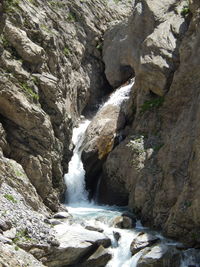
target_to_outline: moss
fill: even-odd
[[[70,51],[68,47],[65,47],[63,50],[63,52],[66,57],[70,55],[71,52]]]
[[[160,144],[158,144],[153,147],[153,149],[156,153],[157,152],[165,145],[162,143]]]
[[[103,47],[103,43],[101,42],[99,42],[96,46],[97,49],[101,52]]]
[[[5,49],[9,47],[9,43],[7,39],[6,39],[4,35],[1,35],[0,38],[0,40],[2,44]]]
[[[24,83],[20,83],[20,85],[24,92],[32,99],[36,101],[40,100],[39,99],[39,95],[33,91],[31,87],[25,82]]]
[[[186,17],[190,12],[189,5],[185,5],[185,7],[184,5],[181,11],[181,15],[184,17]]]
[[[4,1],[4,10],[6,13],[10,13],[14,12],[16,8],[20,8],[19,7],[20,0],[8,0]]]
[[[140,109],[140,113],[142,114],[146,112],[147,111],[154,110],[152,109],[157,109],[162,106],[164,101],[164,97],[162,96],[163,97],[158,97],[151,100],[148,100],[143,103],[143,105],[141,105]]]
[[[114,142],[114,137],[111,133],[111,135],[107,135],[103,136],[100,137],[97,145],[98,147],[98,158],[101,159],[105,158],[108,154],[113,148]]]
[[[4,197],[11,202],[16,203],[17,203],[17,202],[11,194],[4,194]]]
[[[53,34],[53,32],[47,25],[43,24],[40,25],[40,26],[42,30],[50,34]]]
[[[14,243],[16,244],[17,242],[22,240],[28,242],[28,241],[32,241],[32,237],[31,239],[28,234],[26,229],[23,229],[19,230],[16,234],[15,239],[14,237],[13,242]]]
[[[70,12],[67,17],[67,21],[70,22],[76,22],[77,21],[76,17],[74,13]]]

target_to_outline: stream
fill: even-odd
[[[108,248],[109,252],[112,256],[111,260],[107,263],[106,267],[137,267],[140,259],[148,253],[146,249],[142,249],[134,255],[131,255],[130,246],[134,238],[140,233],[149,233],[159,238],[160,239],[159,243],[152,247],[151,252],[151,256],[154,260],[158,258],[167,250],[171,249],[176,249],[176,246],[181,244],[165,238],[160,234],[154,231],[151,231],[147,228],[143,227],[139,221],[137,221],[135,228],[129,229],[124,229],[114,228],[112,225],[112,221],[118,216],[124,213],[127,209],[126,207],[104,206],[100,206],[93,202],[88,200],[88,193],[85,188],[85,173],[81,159],[81,147],[86,130],[90,122],[89,120],[85,120],[80,123],[78,127],[74,128],[72,140],[74,147],[73,155],[69,164],[69,169],[64,178],[67,186],[66,199],[66,206],[69,212],[73,217],[74,223],[74,227],[84,227],[89,226],[98,229],[102,229],[105,235],[110,238],[112,246]],[[134,82],[132,81],[131,83],[120,88],[114,92],[101,108],[108,104],[115,105],[120,105],[128,100],[130,92]],[[200,267],[200,257],[195,249],[190,249],[179,251],[181,255],[181,259],[179,267]],[[139,265],[142,266],[156,266],[173,267],[166,261],[166,265]],[[113,234],[117,232],[120,237],[118,241]]]

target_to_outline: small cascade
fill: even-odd
[[[100,109],[101,109],[108,105],[120,106],[121,105],[128,100],[130,95],[131,89],[135,81],[134,77],[133,79],[131,79],[129,84],[126,85],[121,87],[111,94],[107,101],[104,103]]]
[[[75,147],[73,153],[73,155],[70,162],[69,161],[68,173],[64,175],[65,182],[67,186],[66,198],[66,202],[70,204],[74,204],[78,203],[87,202],[88,200],[88,194],[85,188],[85,173],[81,159],[81,153],[80,148],[82,144],[85,132],[90,122],[91,121],[87,120],[83,122],[76,128],[74,128],[72,137],[72,141]]]

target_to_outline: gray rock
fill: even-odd
[[[150,247],[150,251],[147,251],[139,260],[137,264],[138,267],[166,267],[170,266],[171,267],[175,267],[180,266],[181,258],[180,253],[179,253],[175,250],[172,248],[168,248],[164,245],[158,245],[151,248]]]
[[[0,235],[0,242],[4,244],[12,244],[12,240],[8,238],[3,236],[4,235]]]
[[[131,244],[130,249],[130,250],[132,254],[133,255],[140,251],[140,250],[151,246],[156,243],[160,240],[159,238],[150,234],[141,232],[135,237]]]
[[[121,239],[121,234],[118,232],[113,232],[114,237],[116,241],[119,241],[120,237]]]
[[[71,215],[67,212],[59,212],[53,215],[53,217],[57,219],[65,219],[71,217]]]
[[[125,216],[119,216],[115,218],[114,218],[112,222],[113,227],[124,229],[130,229],[134,227],[135,226],[135,222],[129,217]]]
[[[61,221],[57,219],[51,219],[47,221],[49,222],[48,223],[53,225],[57,225],[62,224],[62,221]]]
[[[93,267],[93,266],[97,267],[101,267],[105,266],[112,257],[112,255],[108,252],[109,251],[102,246],[98,246],[100,247],[83,263],[78,265],[81,267]]]
[[[6,266],[14,267],[17,266],[23,267],[21,266],[39,267],[43,267],[44,265],[29,253],[21,249],[17,246],[15,245],[1,244],[0,247],[0,265],[5,266],[6,263]]]
[[[3,232],[3,234],[6,238],[13,239],[14,239],[17,233],[17,232],[16,228],[10,228],[12,229]]]
[[[55,247],[49,250],[48,256],[45,262],[48,266],[56,266],[54,267],[65,265],[75,264],[80,261],[89,254],[92,254],[95,248],[101,246],[106,247],[110,246],[111,242],[109,238],[107,238],[104,234],[94,231],[90,231],[83,228],[73,227],[63,225],[59,225],[54,227],[57,232],[56,238],[60,244],[60,247]]]
[[[100,228],[92,226],[86,226],[85,229],[92,231],[96,231],[102,233],[104,230]]]
[[[27,35],[26,32],[12,25],[8,20],[5,26],[5,34],[6,38],[15,48],[19,54],[24,60],[34,64],[42,63],[43,62],[45,57],[45,53],[42,47],[41,47],[30,40]]]
[[[12,228],[12,223],[8,221],[3,221],[5,220],[0,219],[0,228],[4,231],[6,231]]]

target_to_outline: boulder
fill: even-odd
[[[134,239],[131,244],[130,249],[130,250],[132,254],[133,255],[140,251],[140,250],[145,248],[148,247],[149,247],[156,243],[160,240],[159,238],[150,234],[141,232],[141,233],[138,234]]]
[[[0,219],[0,229],[2,229],[4,231],[10,230],[12,226],[12,223],[8,221],[3,221],[5,220]]]
[[[119,216],[115,218],[114,218],[112,222],[113,227],[124,229],[130,229],[134,227],[135,225],[135,221],[131,218],[127,216]]]
[[[113,235],[116,241],[119,241],[120,237],[121,239],[121,234],[118,232],[113,232]]]
[[[180,266],[181,260],[181,256],[179,252],[178,252],[173,248],[168,247],[164,245],[157,245],[150,249],[150,251],[144,254],[139,260],[137,264],[137,267],[166,267],[170,266],[171,267],[175,267]]]
[[[17,233],[17,232],[16,228],[11,228],[10,230],[4,231],[3,235],[7,238],[12,239],[14,239]]]
[[[99,267],[104,267],[112,257],[112,255],[108,252],[109,251],[102,246],[99,246],[97,250],[83,263],[78,266],[83,267],[94,267],[92,266]]]
[[[66,212],[62,211],[64,212],[59,212],[53,215],[54,218],[59,219],[66,219],[70,217],[73,217],[67,212]]]
[[[119,110],[121,110],[120,106],[108,105],[99,110],[99,111],[93,119],[86,131],[85,138],[83,142],[82,148],[83,150],[82,155],[82,159],[86,173],[86,184],[88,188],[92,188],[94,190],[102,168],[103,163],[105,160],[109,152],[113,149],[114,145],[115,137],[117,132],[124,127],[125,123],[125,119],[124,114]]]
[[[45,264],[51,267],[57,267],[65,265],[76,264],[82,262],[82,259],[88,257],[88,255],[92,255],[96,250],[99,246],[103,246],[105,248],[110,247],[111,243],[110,239],[103,234],[95,231],[90,231],[85,229],[81,227],[71,226],[62,225],[58,225],[53,228],[57,231],[55,236],[60,243],[59,247],[50,248],[47,253],[42,256],[46,258]]]
[[[85,229],[92,231],[96,231],[102,233],[104,230],[100,228],[92,226],[86,226]]]

